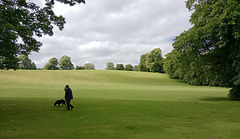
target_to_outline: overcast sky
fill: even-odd
[[[34,52],[30,55],[30,59],[36,64],[38,68],[42,68],[47,63],[50,58],[55,57],[59,60],[64,55],[70,56],[74,66],[82,66],[87,62],[95,64],[95,69],[105,69],[107,62],[112,62],[115,64],[127,64],[138,65],[141,55],[149,52],[155,48],[160,48],[162,51],[164,56],[172,50],[172,44],[175,37],[185,30],[188,30],[192,25],[189,23],[190,13],[185,6],[185,0],[104,0],[86,0],[86,4],[76,5],[72,7],[56,2],[54,9],[57,15],[63,15],[67,22],[63,31],[59,31],[57,27],[54,28],[54,36],[43,36],[42,38],[38,38],[43,44],[38,53]]]

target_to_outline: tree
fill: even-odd
[[[106,65],[106,70],[115,70],[115,66],[114,63],[110,62],[109,61]]]
[[[53,57],[54,58],[51,58],[48,62],[43,68],[43,70],[58,70],[59,69],[58,66],[58,62],[57,58]]]
[[[184,75],[186,73],[181,74],[180,72],[182,72],[185,70],[181,70],[180,65],[181,67],[181,62],[179,54],[176,50],[175,48],[174,50],[166,55],[166,57],[164,61],[164,69],[169,76],[171,78],[178,79],[182,79],[184,78],[180,75]]]
[[[148,55],[148,53],[146,54],[141,55],[140,60],[139,66],[139,70],[144,72],[148,72],[151,71],[147,68],[145,63],[147,55]]]
[[[185,3],[187,7],[192,13],[190,21],[193,25],[190,29],[180,34],[180,36],[176,37],[175,43],[173,45],[174,49],[167,57],[165,61],[167,73],[171,75],[170,76],[179,78],[191,84],[202,85],[212,85],[219,86],[232,87],[229,94],[230,98],[234,100],[240,100],[240,46],[239,48],[240,40],[240,0],[189,0]],[[170,69],[171,65],[175,69],[173,70]]]
[[[83,66],[85,70],[95,70],[95,65],[92,63],[87,63]]]
[[[141,71],[148,72],[162,72],[163,70],[163,60],[162,53],[160,48],[156,48],[153,50],[149,53],[148,53],[141,55],[139,66],[139,70]]]
[[[1,0],[0,3],[0,63],[0,69],[16,69],[18,65],[18,61],[17,57],[22,54],[27,56],[33,51],[38,51],[42,44],[39,40],[38,42],[35,37],[41,37],[45,35],[53,36],[53,25],[57,26],[61,31],[64,27],[65,21],[64,17],[60,16],[56,16],[53,10],[53,8],[55,1],[63,3],[72,6],[78,3],[85,3],[85,0],[45,0],[45,6],[41,7],[30,1],[24,0]]]
[[[124,70],[124,65],[122,64],[117,64],[116,66],[116,70]]]
[[[139,71],[139,65],[135,65],[133,70],[135,71]]]
[[[133,67],[134,68],[131,64],[127,64],[126,66],[125,64],[125,70],[128,71],[133,71]]]
[[[76,66],[76,68],[74,69],[79,70],[85,70],[83,66]]]
[[[69,56],[64,55],[64,57],[63,55],[59,61],[59,65],[60,69],[65,70],[73,70],[74,69],[74,65],[72,64],[71,59]]]
[[[163,66],[163,60],[162,53],[160,49],[161,48],[155,48],[155,49],[151,51],[151,52],[146,55],[145,63],[147,70],[148,68],[150,72],[160,72],[158,73],[162,72]]]
[[[37,69],[35,63],[31,61],[28,57],[24,55],[20,55],[19,57],[18,55],[19,63],[19,69],[25,69],[36,70]]]

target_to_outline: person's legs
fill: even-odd
[[[69,101],[69,103],[71,108],[71,110],[75,107],[71,105]]]
[[[71,100],[66,100],[67,102],[67,110],[70,110],[71,107],[71,110],[75,107],[70,104]]]
[[[71,100],[66,100],[67,102],[67,110],[70,110],[70,104],[71,106],[70,101]]]

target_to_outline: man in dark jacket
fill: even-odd
[[[72,111],[73,107],[74,108],[70,103],[70,102],[73,98],[72,91],[70,87],[68,86],[70,85],[66,85],[64,89],[65,91],[65,99],[67,102],[67,110],[70,110],[70,106]]]

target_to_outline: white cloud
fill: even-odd
[[[190,12],[185,7],[185,0],[129,0],[116,1],[104,0],[86,0],[86,4],[82,4],[71,7],[63,4],[56,3],[55,8],[54,7],[56,13],[65,17],[67,22],[63,31],[59,31],[56,27],[54,30],[54,36],[51,37],[45,36],[40,39],[43,45],[38,53],[31,53],[33,54],[29,57],[36,63],[37,67],[43,67],[51,57],[55,57],[59,59],[64,55],[70,56],[74,65],[84,65],[86,61],[93,63],[97,69],[105,69],[106,63],[109,62],[138,65],[139,61],[140,55],[147,53],[157,47],[161,48],[164,55],[172,50],[172,40],[182,32],[192,26],[189,23]]]

